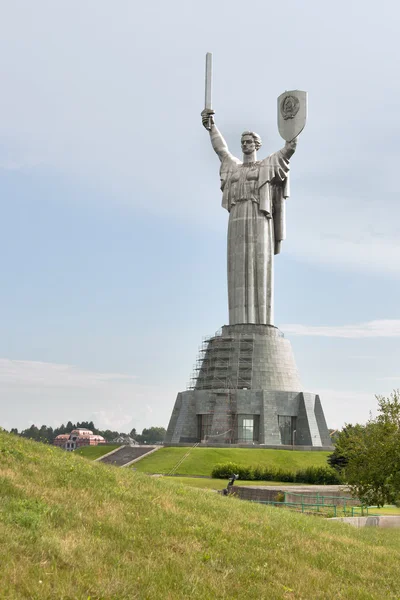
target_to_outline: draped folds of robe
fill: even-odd
[[[230,154],[226,155],[222,161],[220,170],[221,188],[223,193],[222,206],[229,211],[227,264],[228,280],[229,324],[251,323],[260,324],[273,324],[273,261],[275,242],[285,240],[285,200],[289,195],[289,163],[283,149],[256,163],[244,164]]]

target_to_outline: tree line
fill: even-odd
[[[85,421],[74,423],[68,421],[66,425],[62,424],[60,427],[54,428],[44,425],[40,427],[33,425],[19,432],[17,428],[12,428],[10,432],[17,435],[43,443],[52,444],[57,436],[61,434],[68,434],[75,429],[87,429],[92,431],[96,435],[101,435],[107,442],[111,442],[121,436],[126,437],[130,437],[139,443],[144,444],[150,444],[159,442],[163,442],[166,434],[165,428],[161,427],[156,427],[144,428],[140,435],[134,427],[129,433],[114,431],[109,429],[105,430],[98,429],[92,421]]]

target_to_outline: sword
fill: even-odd
[[[206,53],[205,77],[205,109],[212,110],[212,53]],[[210,130],[212,125],[211,120],[211,116],[210,116],[208,125],[207,129]]]

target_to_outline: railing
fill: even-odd
[[[320,516],[334,515],[334,517],[339,516],[374,516],[369,511],[369,507],[361,506],[346,506],[346,504],[340,505],[334,504],[320,503],[296,502],[249,500],[252,502],[284,508],[287,508],[298,512],[307,513],[312,512]]]
[[[165,474],[168,476],[170,476],[175,474],[177,469],[190,454],[193,449],[199,446],[199,443],[195,443],[181,458],[168,473]]]
[[[290,491],[291,492],[284,492],[284,502],[296,502],[316,504],[335,504],[341,506],[361,506],[360,502],[356,499],[348,496],[324,495],[317,492],[314,494],[306,493],[308,494],[294,492]]]

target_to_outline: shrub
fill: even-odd
[[[321,466],[319,467],[311,466],[304,469],[300,469],[295,472],[289,471],[282,469],[276,469],[266,466],[246,467],[240,466],[235,463],[228,462],[217,464],[212,471],[212,478],[227,479],[234,473],[239,474],[239,479],[244,480],[275,481],[290,483],[290,482],[325,485],[340,484],[341,480],[340,476],[333,468]]]
[[[254,474],[254,470],[251,466],[247,467],[239,467],[237,472],[239,475],[239,479],[246,480],[253,480],[255,479]]]
[[[278,469],[276,473],[276,478],[274,479],[275,481],[288,482],[294,482],[295,480],[296,474],[289,471],[284,471],[286,470]]]
[[[265,480],[264,477],[264,470],[262,466],[259,465],[253,469],[253,474],[254,480]]]
[[[299,483],[304,483],[325,485],[341,484],[341,479],[338,473],[334,469],[327,467],[319,466],[321,467],[310,467],[297,471],[295,481]]]
[[[225,463],[220,463],[215,465],[213,469],[211,474],[213,478],[224,479],[230,478],[233,473],[238,474],[241,479],[239,471],[240,467],[236,463],[230,462]]]
[[[277,481],[276,476],[277,472],[275,468],[270,468],[272,467],[265,466],[263,469],[262,480],[267,481]]]

